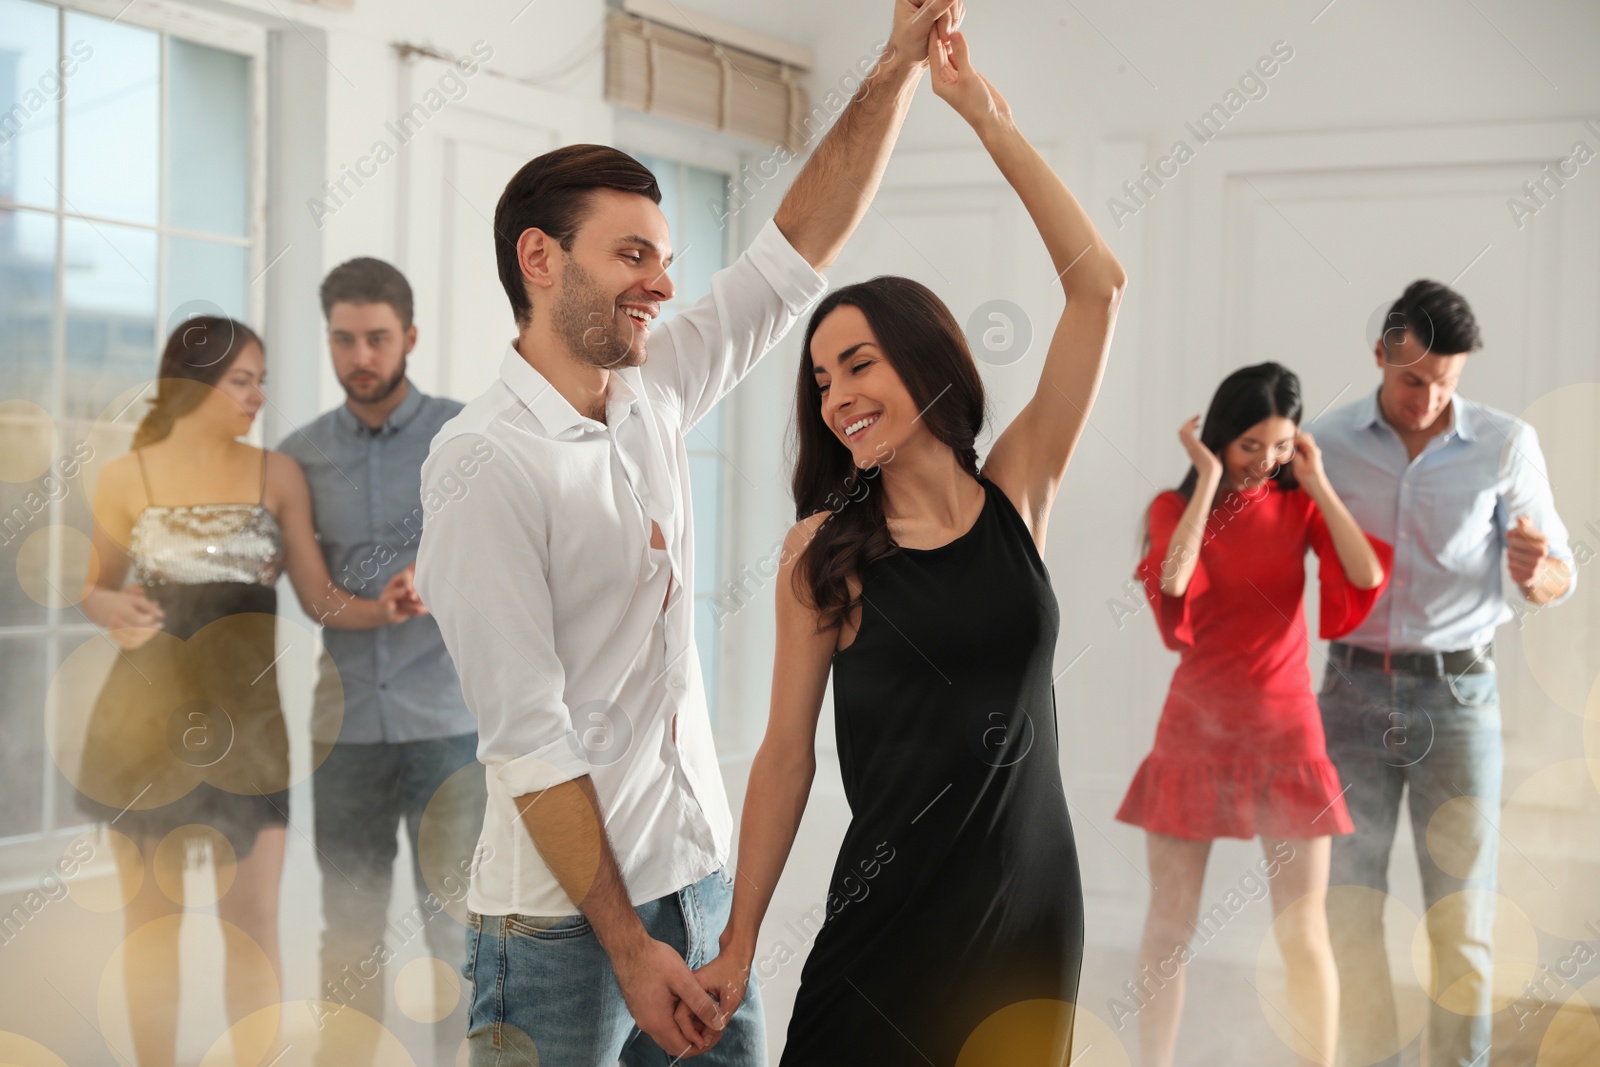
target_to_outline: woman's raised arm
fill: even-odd
[[[1053,335],[1034,396],[996,441],[985,463],[985,473],[1016,501],[1041,550],[1048,511],[1088,417],[1101,378],[1127,275],[1078,201],[1017,128],[1005,99],[971,64],[965,34],[956,33],[943,48],[936,40],[930,48],[934,91],[968,121],[1029,212],[1049,252],[1067,303]]]

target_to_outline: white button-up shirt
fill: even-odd
[[[488,804],[467,906],[480,914],[570,915],[578,910],[543,860],[519,818],[515,798],[590,774],[612,846],[634,905],[674,892],[719,869],[728,859],[732,821],[720,774],[693,636],[694,545],[685,436],[825,290],[826,284],[770,221],[736,263],[712,276],[710,295],[651,331],[645,364],[611,372],[605,424],[583,416],[509,345],[498,381],[440,429],[421,472],[425,517],[416,570],[417,587],[439,624],[479,730],[478,758],[488,767]],[[665,549],[650,549],[652,522],[662,530]]]
[[[1309,426],[1321,448],[1327,477],[1362,529],[1394,546],[1391,580],[1367,618],[1344,641],[1373,650],[1444,652],[1471,648],[1490,642],[1497,627],[1513,616],[1501,580],[1507,533],[1525,513],[1549,540],[1550,557],[1566,562],[1574,580],[1556,604],[1572,595],[1577,577],[1566,527],[1557,513],[1536,431],[1523,420],[1455,394],[1451,402],[1452,424],[1411,459],[1397,431],[1382,417],[1376,392],[1329,413]]]

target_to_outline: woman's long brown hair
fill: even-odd
[[[163,439],[170,433],[175,420],[196,408],[226,372],[242,350],[252,343],[265,351],[259,336],[243,323],[224,317],[201,316],[186,320],[177,326],[167,340],[158,369],[157,393],[135,432],[131,447],[135,450]]]
[[[864,315],[889,364],[902,379],[930,434],[954,450],[961,467],[976,478],[978,469],[975,440],[983,425],[986,409],[983,384],[961,328],[945,304],[930,289],[906,277],[882,276],[833,291],[814,310],[807,327],[797,377],[795,418],[797,449],[792,480],[797,522],[822,511],[831,512],[801,555],[795,571],[796,593],[819,613],[822,630],[841,626],[858,602],[849,595],[848,576],[860,577],[868,565],[897,551],[888,533],[877,466],[859,470],[849,449],[824,421],[813,366],[827,362],[830,375],[839,372],[832,365],[833,353],[812,353],[813,338],[820,323],[841,306],[854,306]]]

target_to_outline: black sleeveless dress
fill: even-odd
[[[290,765],[287,732],[276,683],[276,586],[284,556],[281,530],[264,501],[265,456],[263,452],[263,499],[254,504],[147,505],[133,524],[129,549],[134,581],[164,609],[163,629],[140,647],[118,653],[86,721],[81,764],[75,768],[76,806],[87,816],[135,838],[163,838],[177,830],[186,844],[197,844],[214,830],[227,839],[237,857],[248,855],[262,827],[287,825]]]
[[[1020,515],[999,487],[981,478],[987,501],[972,530],[932,550],[901,549],[864,569],[861,629],[832,663],[838,751],[852,817],[834,869],[823,923],[804,966],[781,1065],[946,1065],[1006,1062],[1011,1067],[1068,1062],[1083,943],[1082,894],[1074,840],[1061,780],[1052,670],[1060,614],[1045,566]]]

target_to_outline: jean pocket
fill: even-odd
[[[1491,670],[1477,673],[1455,675],[1445,674],[1445,680],[1453,697],[1460,706],[1470,708],[1483,708],[1498,704],[1497,674]]]
[[[587,935],[592,932],[590,923],[585,915],[580,913],[570,916],[541,916],[509,915],[504,918],[507,935],[527,937],[542,940],[555,940]]]

